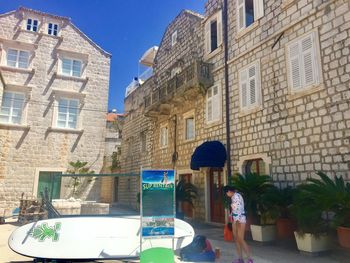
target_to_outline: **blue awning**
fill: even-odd
[[[191,158],[191,162],[190,166],[192,170],[199,170],[200,167],[217,167],[215,168],[223,167],[227,158],[225,146],[219,141],[207,141],[202,144],[196,148]]]

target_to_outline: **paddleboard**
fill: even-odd
[[[10,236],[8,242],[9,247],[16,253],[29,257],[47,259],[125,259],[138,257],[140,253],[140,216],[133,216],[131,217],[73,217],[42,220],[19,227]],[[174,245],[171,237],[162,238],[142,239],[142,251],[154,247],[161,247],[179,249],[191,243],[194,236],[194,231],[191,225],[179,219],[175,219],[175,226]]]

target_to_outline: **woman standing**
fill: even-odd
[[[244,201],[241,195],[236,190],[233,186],[226,185],[223,189],[225,193],[231,200],[231,207],[233,223],[232,224],[232,228],[236,243],[236,250],[239,258],[232,263],[244,263],[242,252],[243,250],[248,257],[247,263],[253,263],[253,260],[251,258],[251,252],[249,247],[244,239],[246,220],[244,205]]]

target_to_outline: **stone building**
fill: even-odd
[[[96,44],[75,26],[69,18],[49,14],[21,7],[17,10],[0,15],[0,39],[1,53],[0,69],[4,82],[0,91],[0,208],[9,208],[17,206],[21,194],[37,196],[46,186],[50,186],[53,173],[61,173],[66,171],[69,162],[78,160],[87,162],[91,170],[100,172],[103,162],[105,127],[105,113],[107,109],[110,62],[111,55]],[[65,184],[59,177],[54,180],[53,198],[59,198],[65,191]],[[93,198],[87,192],[85,198]]]

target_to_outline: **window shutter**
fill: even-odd
[[[238,31],[245,28],[245,0],[237,0],[237,23]]]
[[[208,20],[205,25],[205,53],[208,54],[211,52],[211,47],[210,30],[210,20]]]
[[[254,21],[256,21],[264,16],[264,0],[254,0]]]
[[[207,112],[206,110],[207,118],[207,122],[213,121],[212,120],[213,105],[212,102],[212,92],[213,88],[212,87],[208,89],[207,94]]]
[[[255,65],[251,67],[250,67],[248,71],[249,75],[249,95],[248,102],[249,105],[253,105],[255,104],[257,100],[257,96],[256,92],[257,88],[256,77],[256,67]]]
[[[297,42],[292,44],[288,47],[289,49],[289,69],[291,88],[295,90],[301,88],[302,83],[301,79],[300,56],[300,52],[299,43]]]
[[[223,34],[222,25],[222,11],[220,11],[219,13],[218,11],[217,18],[217,46],[220,46],[222,43]]]
[[[247,72],[248,71],[244,70],[240,73],[240,78],[241,96],[241,107],[243,108],[247,107],[248,98],[247,83]]]
[[[316,70],[315,63],[313,62],[317,61],[315,56],[313,55],[316,53],[315,50],[314,40],[313,35],[315,34],[310,34],[305,38],[301,40],[302,55],[302,59],[303,63],[302,62],[304,76],[303,74],[304,83],[302,83],[306,86],[314,84],[316,81]]]
[[[213,120],[219,120],[220,116],[220,94],[218,86],[215,86],[213,90],[214,95],[213,98]]]

